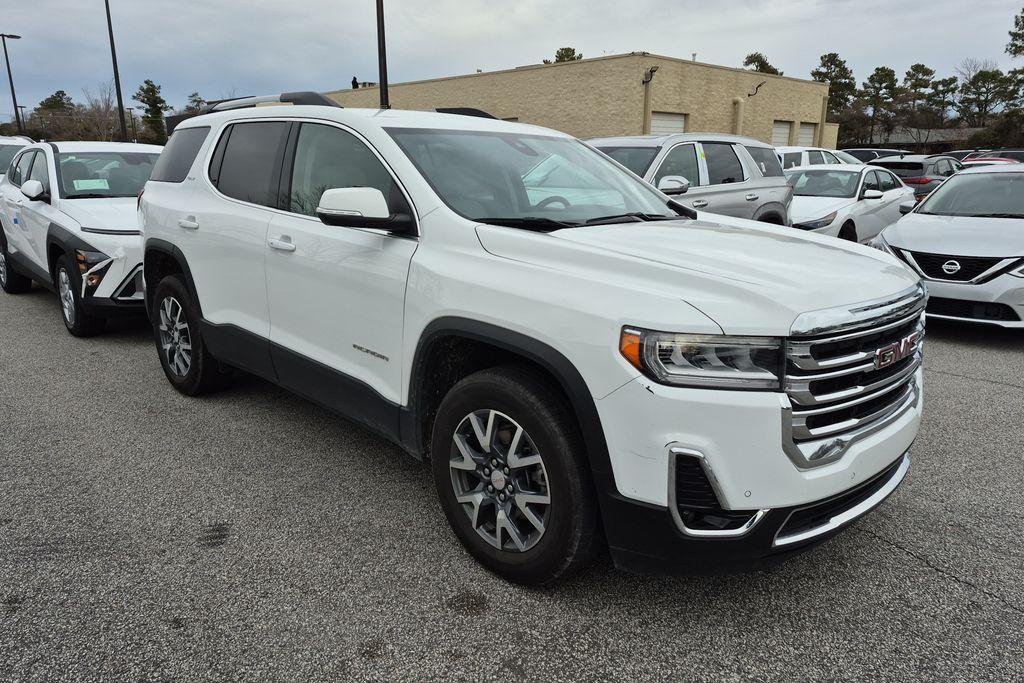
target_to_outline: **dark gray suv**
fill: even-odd
[[[965,167],[956,159],[946,155],[902,155],[897,157],[888,157],[875,160],[870,164],[888,169],[901,178],[903,182],[914,190],[915,198],[919,201],[930,194],[943,181]]]
[[[786,179],[774,150],[770,145],[751,138],[713,133],[682,133],[662,136],[631,136],[593,139],[588,142],[669,196],[674,196],[677,201],[702,211],[789,226],[789,212],[793,191]]]

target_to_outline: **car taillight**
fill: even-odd
[[[926,185],[931,183],[933,181],[929,178],[906,178],[902,180],[905,184],[914,185]]]

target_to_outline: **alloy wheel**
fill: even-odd
[[[2,247],[0,247],[0,286],[6,286],[8,274],[7,273],[7,266],[6,257]]]
[[[161,349],[168,368],[175,376],[185,377],[188,373],[192,363],[192,343],[189,326],[184,316],[183,308],[176,298],[168,296],[161,303],[159,309],[159,320],[158,327]]]
[[[75,325],[75,300],[70,277],[66,269],[62,268],[59,272],[58,281],[59,296],[65,320],[69,326]]]
[[[513,419],[495,410],[478,410],[464,417],[454,432],[449,467],[454,493],[475,531],[492,546],[503,551],[524,552],[536,545],[544,534],[549,521],[551,500],[548,479],[542,456],[527,432]]]

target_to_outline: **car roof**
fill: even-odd
[[[116,142],[84,141],[62,141],[60,142],[36,143],[33,147],[42,148],[51,147],[60,153],[91,152],[149,152],[159,154],[164,147],[157,145]]]
[[[659,147],[671,144],[690,141],[724,142],[741,144],[745,146],[759,147],[770,149],[771,145],[750,137],[719,133],[710,133],[696,132],[692,133],[680,133],[665,135],[622,136],[595,138],[587,139],[588,144],[598,147],[604,146],[611,147]]]
[[[382,128],[422,128],[444,130],[462,130],[527,134],[566,138],[573,137],[563,133],[538,126],[483,117],[431,111],[392,109],[374,109],[339,107],[316,105],[277,105],[229,109],[196,116],[181,122],[174,130],[207,126],[230,121],[263,118],[303,118],[327,120],[342,123],[370,124]]]
[[[919,154],[915,155],[905,154],[900,156],[887,157],[873,160],[873,163],[901,162],[902,161],[918,163],[917,162],[922,163],[929,160],[944,157],[946,155],[927,155]]]
[[[888,152],[899,152],[904,151],[896,148],[885,148],[865,147],[860,148],[845,148],[839,151],[844,151],[848,152],[855,151]]]
[[[1024,164],[1007,164],[1005,165],[996,165],[968,167],[958,172],[956,175],[969,174],[1004,173],[1024,173]]]
[[[831,152],[835,151],[826,148],[810,146],[778,146],[780,147],[775,147],[776,151],[783,153],[789,152],[816,151],[822,151]]]
[[[801,170],[822,170],[841,171],[855,173],[859,173],[871,168],[870,166],[866,165],[842,164],[820,164],[816,165],[808,165],[796,166],[785,169],[786,172]]]
[[[0,145],[11,145],[26,146],[33,143],[30,139],[16,136],[0,136]]]

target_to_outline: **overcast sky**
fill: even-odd
[[[876,65],[892,66],[901,75],[910,64],[922,61],[947,76],[964,57],[996,60],[1004,69],[1012,66],[1004,50],[1015,13],[1020,11],[1023,0],[930,0],[926,2],[893,2],[889,0],[676,0],[510,0],[386,0],[390,81],[395,82],[502,69],[539,62],[562,46],[572,46],[589,57],[640,50],[687,59],[695,51],[700,61],[739,67],[748,52],[760,51],[788,75],[806,78],[822,53],[834,51],[846,59],[861,83]],[[299,90],[332,90],[348,86],[353,74],[364,80],[377,81],[374,0],[110,0],[126,107],[140,82],[149,77],[162,86],[167,101],[179,108],[192,90],[208,98]],[[24,36],[9,44],[19,103],[30,107],[59,88],[82,102],[82,90],[111,79],[111,65],[102,0],[6,0],[0,14],[0,31]],[[8,121],[13,112],[7,87],[0,87],[0,117]]]

